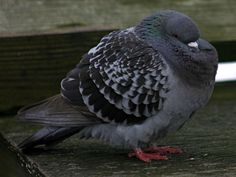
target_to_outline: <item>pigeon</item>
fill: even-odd
[[[42,124],[43,128],[17,145],[24,152],[29,152],[36,148],[43,147],[49,147],[56,144],[77,133],[80,139],[97,139],[112,145],[131,150],[129,157],[135,157],[140,160],[146,162],[153,160],[168,160],[168,154],[175,154],[182,153],[182,150],[176,147],[164,146],[158,146],[158,140],[173,132],[179,130],[194,114],[198,110],[206,105],[212,95],[218,63],[218,55],[216,49],[208,42],[200,37],[200,32],[195,22],[189,17],[179,12],[172,10],[163,10],[155,13],[145,18],[136,26],[121,30],[114,31],[103,37],[97,45],[89,50],[75,67],[66,76],[61,82],[61,93],[47,99],[20,109],[17,116],[21,121]]]

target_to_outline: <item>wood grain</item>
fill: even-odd
[[[102,31],[98,32],[94,32],[70,33],[62,34],[42,35],[19,37],[10,37],[0,38],[0,105],[0,112],[11,108],[21,106],[53,95],[59,93],[60,89],[60,80],[65,77],[66,73],[76,65],[84,54],[92,47],[98,43],[101,37],[108,33],[108,31]]]
[[[236,177],[236,140],[235,142],[236,131],[235,127],[236,123],[235,114],[236,116],[236,103],[235,105],[236,96],[235,91],[236,87],[236,83],[218,85],[209,104],[203,109],[197,112],[190,121],[186,123],[182,129],[176,133],[156,142],[159,145],[167,145],[182,148],[184,153],[180,155],[170,155],[168,161],[154,161],[150,164],[146,164],[134,158],[128,158],[127,155],[130,150],[126,150],[104,144],[98,141],[90,140],[81,140],[77,134],[69,138],[63,142],[47,150],[42,151],[37,151],[27,156],[48,177],[67,177],[71,176],[102,177],[106,176],[123,177],[139,177],[143,176],[162,177]],[[3,133],[4,137],[11,141],[12,144],[17,144],[37,130],[40,127],[18,122],[12,117],[0,118],[0,133]]]

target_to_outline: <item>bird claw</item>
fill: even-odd
[[[130,157],[136,156],[139,160],[146,162],[151,162],[151,160],[168,160],[168,158],[166,156],[162,155],[159,153],[148,153],[144,152],[139,148],[133,150],[135,151],[128,154],[129,158]]]
[[[150,152],[154,153],[152,152],[163,154],[161,155],[176,154],[181,154],[184,152],[179,148],[178,148],[167,146],[153,146],[143,149],[145,152]]]
[[[146,162],[151,162],[151,160],[168,160],[167,156],[165,155],[172,154],[180,154],[184,152],[179,148],[172,147],[168,146],[150,146],[152,147],[144,148],[143,150],[139,148],[134,149],[134,152],[129,153],[128,156],[129,157],[136,157],[140,160]]]

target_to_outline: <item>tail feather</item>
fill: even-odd
[[[31,136],[26,139],[17,146],[23,151],[26,152],[31,150],[35,147],[41,145],[49,146],[54,145],[73,135],[81,130],[84,127],[44,127]]]
[[[36,123],[52,127],[76,127],[93,125],[101,122],[101,119],[97,118],[93,113],[89,112],[89,111],[86,106],[76,106],[71,104],[67,101],[60,95],[56,95],[54,96],[39,102],[22,108],[18,111],[17,118],[22,121]]]
[[[58,143],[78,132],[84,128],[93,125],[101,123],[101,119],[97,118],[94,114],[91,114],[88,110],[86,106],[76,106],[71,104],[67,101],[60,95],[55,95],[55,96],[31,105],[25,107],[20,109],[17,116],[19,120],[28,122],[37,123],[44,125],[44,127],[26,139],[21,143],[18,146],[22,151],[27,152],[34,148],[34,147],[43,145],[46,146],[50,146]]]

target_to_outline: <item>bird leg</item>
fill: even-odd
[[[162,155],[159,153],[147,153],[143,151],[143,150],[139,148],[135,148],[134,151],[134,152],[129,153],[128,156],[131,157],[135,156],[140,160],[146,162],[151,162],[151,160],[168,160],[168,158],[166,156]]]
[[[165,155],[172,154],[180,154],[184,152],[181,149],[168,146],[150,146],[150,147],[142,149],[138,148],[136,148],[135,147],[134,152],[129,153],[128,156],[131,157],[135,156],[136,157],[140,160],[146,162],[151,162],[151,160],[168,160],[167,156]]]
[[[144,152],[159,153],[163,155],[174,154],[181,154],[184,152],[179,148],[178,148],[167,146],[151,146],[143,149]]]

